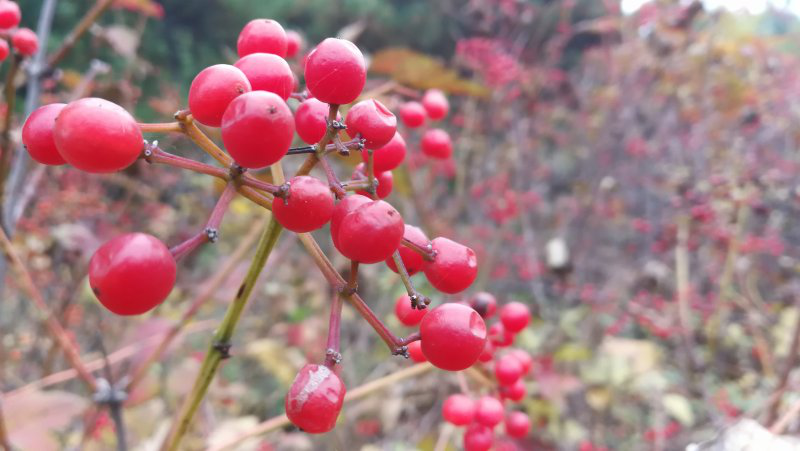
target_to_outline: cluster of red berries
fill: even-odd
[[[274,219],[286,229],[298,233],[314,231],[329,223],[333,245],[342,255],[359,264],[385,263],[404,278],[422,271],[434,288],[449,294],[461,293],[471,285],[477,274],[477,258],[472,249],[442,236],[430,240],[420,228],[406,224],[398,211],[383,199],[391,190],[391,171],[403,162],[407,151],[394,114],[377,99],[361,100],[348,109],[344,122],[332,113],[358,99],[365,85],[367,70],[365,59],[353,42],[334,38],[325,39],[302,59],[306,92],[295,93],[295,77],[285,58],[299,54],[303,40],[273,20],[257,19],[245,25],[236,44],[240,58],[234,65],[220,64],[205,68],[193,79],[188,97],[190,120],[221,129],[221,140],[234,162],[230,177],[240,177],[248,169],[260,169],[278,162],[289,153],[296,132],[305,143],[316,144],[317,156],[323,163],[327,149],[321,143],[334,142],[339,152],[346,153],[339,133],[345,130],[365,159],[352,176],[361,191],[347,196],[342,184],[328,170],[328,183],[303,174],[270,191]],[[88,173],[108,173],[121,170],[153,153],[152,146],[143,140],[142,126],[122,107],[100,98],[86,98],[66,104],[50,104],[37,109],[23,125],[23,143],[34,160],[47,165],[69,164]],[[112,239],[97,250],[89,264],[89,282],[100,303],[120,316],[145,313],[166,300],[176,280],[176,258],[186,250],[184,244],[170,249],[154,236],[135,232]],[[420,341],[415,342],[426,358],[439,368],[455,371],[472,366],[485,351],[488,333],[481,315],[467,305],[447,303],[426,313],[427,299],[420,299],[411,287],[402,307],[420,319]],[[307,432],[318,433],[332,429],[340,409],[346,388],[331,365],[308,365],[301,370],[286,397],[286,412],[293,422]],[[404,103],[400,109],[401,122],[411,129],[447,116],[450,107],[444,93],[430,89],[420,101]],[[432,127],[423,134],[420,144],[423,154],[442,160],[452,155],[452,143],[446,131]],[[287,101],[291,98],[304,99],[293,112]]]
[[[0,33],[4,39],[0,39],[0,61],[5,60],[10,53],[9,40],[15,52],[21,56],[26,57],[31,56],[37,52],[39,44],[37,35],[30,28],[18,28],[22,17],[20,7],[16,2],[9,0],[0,0]]]

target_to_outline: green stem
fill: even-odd
[[[161,449],[171,451],[179,449],[180,443],[187,432],[194,415],[204,397],[221,361],[228,357],[233,333],[260,274],[283,229],[275,220],[271,218],[261,237],[254,257],[246,276],[215,335],[202,364],[200,371],[190,394],[185,400],[177,419],[173,424],[172,429]]]

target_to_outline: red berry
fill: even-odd
[[[409,275],[413,275],[419,272],[422,268],[424,264],[424,257],[419,253],[401,244],[398,249],[400,256]],[[417,227],[411,225],[405,224],[403,238],[411,242],[424,249],[429,245],[429,240],[423,231]],[[398,270],[392,257],[389,257],[386,261],[388,267],[397,274]]]
[[[531,423],[529,417],[524,413],[519,411],[515,411],[507,414],[505,421],[505,427],[507,435],[514,438],[522,438],[528,435],[531,427]]]
[[[38,38],[34,31],[27,28],[21,28],[14,32],[11,38],[12,44],[17,53],[23,56],[32,56],[37,52],[39,45]]]
[[[494,346],[490,340],[486,340],[484,348],[478,360],[483,363],[487,363],[493,360],[494,354]]]
[[[493,427],[502,422],[504,414],[503,404],[496,398],[492,396],[483,396],[478,400],[476,408],[475,421],[488,427]]]
[[[481,424],[473,423],[467,429],[464,435],[464,447],[465,451],[488,451],[491,447],[494,439],[494,435],[492,429]]]
[[[483,350],[486,338],[486,328],[483,319],[472,309],[461,304],[453,303],[447,303],[433,309],[424,317],[420,326],[420,333],[422,341],[422,350],[428,360],[436,367],[451,371],[457,371],[465,369],[475,363]]]
[[[479,313],[485,319],[493,317],[496,312],[496,298],[491,294],[487,292],[477,292],[469,299],[469,305]]]
[[[237,61],[234,66],[241,70],[247,78],[253,91],[266,91],[275,93],[284,100],[288,99],[292,93],[294,86],[294,77],[288,64],[284,59],[274,54],[262,53],[254,53],[246,56]]]
[[[2,39],[0,39],[0,61],[1,61],[5,60],[8,56],[10,52],[9,46],[7,41]]]
[[[423,135],[421,139],[421,148],[423,153],[431,158],[440,159],[448,159],[452,154],[452,144],[451,139],[448,133],[441,129],[428,129]]]
[[[508,331],[504,328],[502,323],[499,322],[492,325],[489,329],[489,338],[493,345],[499,348],[506,347],[510,346],[513,342],[515,336],[514,333]]]
[[[513,333],[517,333],[526,327],[529,323],[531,314],[527,306],[519,302],[512,302],[503,306],[500,311],[500,318],[503,325],[506,330]]]
[[[308,364],[303,367],[294,380],[285,399],[285,406],[286,414],[290,421],[305,432],[315,434],[325,433],[333,429],[343,404],[346,388],[339,376],[325,366],[313,364]]]
[[[397,318],[403,325],[411,327],[419,324],[429,309],[416,309],[411,307],[411,301],[408,295],[405,294],[397,298],[394,311]]]
[[[400,165],[405,158],[406,152],[406,145],[405,141],[397,131],[390,141],[383,146],[373,151],[373,164],[375,172],[391,171]],[[365,163],[368,161],[369,155],[367,151],[361,151],[362,157]]]
[[[339,245],[338,237],[339,227],[345,217],[351,212],[362,205],[372,202],[370,198],[359,194],[355,194],[346,197],[340,201],[335,207],[333,213],[330,226],[331,236],[334,246],[341,252]]]
[[[92,173],[109,173],[123,169],[137,160],[143,148],[143,138],[137,122],[127,111],[118,105],[100,98],[84,98],[70,103],[64,107],[56,119],[53,135],[59,153],[68,163],[81,170]]]
[[[376,263],[384,260],[393,254],[400,244],[404,231],[404,224],[401,216],[394,207],[383,201],[379,200],[364,204],[352,211],[340,223],[337,237],[341,253],[346,257],[362,263]]]
[[[298,233],[309,232],[320,228],[330,221],[334,208],[334,202],[328,185],[316,178],[308,176],[298,176],[291,179],[288,198],[285,202],[281,199],[276,197],[273,203],[273,213],[277,221],[288,230]]]
[[[67,104],[60,103],[52,103],[38,108],[30,115],[24,124],[22,130],[22,140],[25,147],[29,153],[32,159],[42,164],[53,165],[61,165],[67,162],[59,153],[56,147],[53,134],[56,118]]]
[[[439,120],[445,117],[449,111],[449,103],[443,92],[437,89],[430,89],[423,95],[422,103],[429,117],[433,120]]]
[[[414,101],[409,101],[400,106],[399,111],[399,115],[403,123],[410,128],[416,128],[422,126],[424,123],[427,115],[425,109],[421,103]]]
[[[217,127],[221,125],[223,116],[229,104],[240,95],[251,91],[251,86],[245,74],[239,69],[234,66],[223,64],[217,64],[204,69],[195,77],[190,86],[188,101],[189,107],[195,120],[207,126]]]
[[[521,364],[514,355],[505,355],[495,362],[494,371],[496,377],[499,384],[503,386],[513,385],[515,383],[521,378],[523,369]]]
[[[285,57],[287,53],[287,36],[285,30],[277,21],[269,19],[255,19],[247,23],[241,31],[237,41],[237,50],[240,58],[253,53],[267,53]]]
[[[470,424],[473,420],[476,408],[475,401],[468,396],[463,394],[454,394],[447,397],[442,407],[442,415],[446,421],[457,426],[464,426]]]
[[[294,122],[290,108],[277,94],[264,91],[256,91],[247,93],[234,99],[227,108],[223,117],[221,131],[223,143],[233,159],[240,165],[246,168],[261,168],[277,162],[289,151],[294,134]]]
[[[530,371],[533,362],[532,358],[529,353],[521,349],[513,349],[508,354],[516,358],[520,363],[522,367],[522,377],[526,376]]]
[[[297,132],[301,139],[308,144],[316,144],[322,139],[326,132],[327,128],[327,120],[329,112],[329,106],[315,98],[311,98],[302,102],[295,113],[295,123]],[[341,116],[337,114],[337,120],[341,121]]]
[[[500,387],[500,393],[504,398],[509,399],[516,402],[521,401],[525,397],[526,393],[526,389],[524,381],[520,378],[513,385]]]
[[[102,305],[112,312],[119,315],[135,315],[145,313],[163,302],[172,290],[176,277],[176,263],[169,249],[156,237],[142,233],[130,233],[115,238],[102,245],[91,258],[89,265],[89,284]]]
[[[12,1],[7,1],[0,1],[0,29],[9,29],[18,26],[21,20],[21,12],[17,3]]]
[[[299,32],[292,30],[286,30],[287,45],[286,58],[292,58],[302,49],[304,45],[304,41],[303,37]]]
[[[419,363],[426,362],[427,360],[421,349],[421,342],[418,340],[411,343],[407,345],[409,356],[413,362]]]
[[[439,237],[432,240],[431,244],[435,254],[434,260],[425,262],[423,270],[430,283],[438,290],[450,294],[456,294],[468,288],[477,277],[477,259],[472,249],[446,238]]]
[[[376,171],[374,175],[378,183],[376,190],[376,194],[379,199],[383,199],[389,196],[393,188],[393,175],[391,171],[378,172]],[[351,177],[352,180],[367,180],[368,178],[365,172],[366,168],[364,163],[360,163],[355,169]],[[357,191],[357,193],[365,196],[369,196],[369,193],[365,191]]]
[[[395,136],[397,125],[396,118],[393,113],[380,102],[374,99],[362,100],[356,104],[349,110],[345,119],[347,127],[347,134],[354,138],[358,135],[365,140],[365,147],[369,149],[377,149],[387,144]]]
[[[327,38],[318,45],[307,57],[304,71],[307,88],[313,96],[325,103],[342,105],[351,103],[361,94],[366,80],[366,66],[364,58],[359,49],[351,42],[343,39],[333,38]]]

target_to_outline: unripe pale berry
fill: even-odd
[[[62,109],[56,120],[53,132],[54,140],[59,153],[67,162],[76,168],[91,173],[111,173],[125,168],[137,160],[143,148],[143,138],[137,122],[127,111],[118,105],[100,98],[84,98],[70,103]]]
[[[499,384],[503,386],[507,386],[512,385],[518,381],[522,375],[523,369],[521,364],[514,355],[504,355],[495,362],[494,369],[495,376]]]
[[[530,417],[524,413],[519,411],[515,411],[508,414],[505,419],[505,427],[507,435],[514,438],[522,438],[528,435],[531,427]]]
[[[474,400],[468,396],[463,394],[454,394],[447,397],[442,407],[442,414],[444,419],[450,423],[459,426],[465,426],[470,424],[473,420],[476,408],[476,404]]]
[[[436,254],[433,261],[425,262],[423,270],[430,283],[438,290],[450,294],[456,294],[468,288],[477,277],[477,259],[472,249],[447,238],[439,237],[432,240],[431,245]]]
[[[338,229],[338,242],[341,253],[346,257],[362,263],[376,263],[382,261],[391,256],[400,244],[404,230],[404,224],[401,216],[394,207],[383,201],[379,200],[362,205],[351,212],[343,219]]]
[[[512,302],[503,306],[500,311],[500,319],[505,329],[510,332],[515,333],[519,332],[527,326],[530,320],[530,311],[526,305],[519,302]]]
[[[301,139],[308,144],[317,144],[323,137],[327,130],[327,120],[329,112],[329,106],[315,98],[309,98],[301,103],[295,113],[295,120],[296,130]],[[341,122],[341,116],[337,114],[337,120]]]
[[[419,272],[422,268],[424,264],[424,259],[422,255],[416,251],[409,248],[401,244],[398,249],[400,256],[409,275],[413,275]],[[417,227],[411,225],[405,224],[403,238],[411,242],[424,249],[429,245],[429,240],[423,231]],[[397,274],[398,270],[393,258],[389,257],[386,261],[388,267]]]
[[[163,302],[173,288],[176,276],[176,266],[174,258],[167,247],[156,237],[141,233],[130,233],[115,238],[102,245],[91,258],[89,265],[89,283],[98,300],[110,311],[119,315],[135,315],[145,313]]]
[[[16,2],[3,0],[5,1],[0,1],[0,29],[9,29],[18,26],[21,20],[21,12],[19,6]]]
[[[282,58],[274,54],[262,53],[254,53],[245,56],[235,63],[234,66],[241,70],[247,78],[253,91],[265,91],[272,92],[280,96],[283,100],[287,100],[291,96],[294,86],[295,80],[288,63]]]
[[[403,325],[410,327],[418,325],[428,311],[428,309],[416,309],[411,307],[411,301],[408,295],[404,294],[396,299],[394,311],[396,316]]]
[[[397,131],[388,143],[377,149],[373,150],[373,165],[375,172],[391,171],[400,165],[406,157],[406,142]],[[362,159],[367,162],[369,155],[367,151],[361,151]]]
[[[294,120],[290,109],[283,99],[274,93],[263,91],[253,91],[235,98],[225,111],[221,124],[221,131],[223,143],[233,159],[240,165],[247,168],[260,168],[276,163],[289,151],[294,134]]]
[[[430,89],[423,95],[422,103],[429,117],[433,120],[439,120],[444,118],[449,112],[449,103],[443,92],[437,89]]]
[[[298,32],[294,30],[286,30],[287,45],[286,58],[293,58],[303,48],[304,44],[304,40],[302,35]]]
[[[473,423],[467,429],[464,435],[464,447],[465,451],[488,451],[492,446],[494,439],[494,434],[492,429],[481,424]]]
[[[254,53],[268,53],[277,55],[281,57],[285,57],[287,53],[287,38],[286,33],[282,26],[277,21],[269,19],[254,19],[244,26],[239,35],[237,42],[237,50],[240,58]]]
[[[383,199],[389,196],[393,188],[393,175],[391,171],[387,171],[381,172],[375,171],[374,176],[378,183],[375,195],[380,199]],[[355,169],[351,177],[352,180],[369,180],[365,172],[366,168],[364,163],[360,163]],[[369,197],[369,193],[365,191],[360,190],[356,193]]]
[[[483,396],[478,401],[476,407],[475,421],[488,427],[493,427],[502,422],[504,414],[504,409],[502,403],[496,398],[492,396]]]
[[[334,202],[329,188],[327,184],[316,178],[308,176],[296,176],[289,181],[290,187],[286,201],[276,197],[273,203],[273,213],[277,221],[288,230],[298,233],[309,232],[320,228],[330,221],[334,208]]]
[[[435,308],[425,315],[420,326],[420,333],[422,344],[422,350],[428,360],[436,367],[451,371],[457,371],[465,369],[475,363],[483,350],[486,338],[486,327],[482,318],[472,309],[461,304],[453,303],[447,303]]]
[[[451,139],[448,133],[441,129],[428,129],[423,135],[421,139],[421,148],[423,153],[431,158],[440,159],[448,159],[452,154],[452,144]]]
[[[205,125],[218,128],[222,122],[222,118],[229,104],[240,95],[251,91],[251,86],[245,74],[235,66],[224,64],[217,64],[204,69],[195,77],[190,86],[188,101],[189,108],[195,120]]]
[[[38,38],[34,31],[27,28],[22,28],[13,32],[11,39],[12,45],[16,52],[23,56],[29,57],[33,55],[37,52],[39,45]]]
[[[328,432],[335,426],[336,420],[341,410],[346,390],[345,386],[339,376],[323,365],[308,364],[303,367],[294,380],[285,398],[285,406],[286,414],[290,421],[305,432],[315,434]]]
[[[22,140],[25,147],[29,153],[32,159],[42,164],[53,165],[61,165],[67,162],[59,153],[56,146],[53,133],[55,125],[55,120],[66,105],[62,103],[52,103],[38,108],[29,116],[22,128]]]
[[[393,113],[379,101],[374,99],[368,99],[357,103],[348,111],[345,120],[347,127],[347,134],[354,138],[358,136],[365,140],[365,147],[369,149],[377,149],[387,144],[395,136],[397,125],[396,118]]]
[[[366,80],[366,64],[363,56],[359,49],[350,41],[336,38],[327,38],[318,45],[307,57],[304,71],[307,88],[313,96],[325,103],[342,105],[351,103],[361,94]]]
[[[427,114],[425,109],[421,103],[414,101],[409,101],[400,106],[399,115],[404,125],[410,128],[417,128],[424,125]]]
[[[372,201],[369,197],[358,194],[354,194],[345,197],[336,204],[332,215],[330,228],[331,236],[334,246],[341,252],[339,245],[338,234],[340,225],[346,216],[351,212],[357,208]]]

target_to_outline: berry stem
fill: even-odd
[[[319,161],[319,155],[324,153],[322,149],[327,149],[327,146],[337,134],[339,130],[332,125],[336,120],[339,108],[339,105],[333,104],[329,104],[329,112],[327,120],[328,125],[327,130],[321,141],[317,144],[315,153],[308,156],[301,167],[297,170],[296,176],[308,175],[310,172]]]
[[[236,193],[236,188],[235,183],[229,182],[226,186],[211,213],[204,230],[180,244],[173,247],[170,250],[175,260],[177,261],[195,250],[200,246],[208,242],[215,242],[218,238],[220,224],[228,208]]]
[[[164,164],[191,171],[213,176],[222,179],[228,179],[228,172],[223,169],[163,151],[154,143],[146,146],[143,158],[149,163],[155,163]]]
[[[324,365],[330,369],[340,362],[342,358],[340,350],[341,317],[343,302],[342,297],[337,293],[335,293],[331,305],[331,309]]]
[[[191,392],[184,402],[161,449],[171,451],[179,449],[181,440],[188,430],[194,415],[204,397],[221,361],[228,356],[228,352],[231,345],[231,339],[246,304],[254,288],[260,274],[283,229],[273,218],[270,219],[261,236],[256,252],[246,276],[232,303],[230,304],[223,320],[216,332],[209,347]]]
[[[85,366],[81,359],[79,351],[67,332],[50,309],[36,285],[26,267],[14,249],[13,245],[4,231],[0,227],[0,245],[11,265],[18,274],[19,281],[25,289],[36,307],[44,317],[45,324],[48,331],[54,340],[61,348],[67,360],[85,384],[90,392],[94,393],[97,389],[97,381]]]
[[[353,181],[343,182],[342,186],[345,191],[356,191],[367,190],[370,185],[366,180],[351,180]]]
[[[412,309],[425,309],[430,304],[431,300],[417,291],[413,285],[413,284],[401,257],[399,251],[395,251],[392,256],[402,281],[407,291],[407,293],[411,301],[411,305]]]
[[[177,122],[163,123],[140,123],[138,124],[143,134],[144,133],[182,133],[183,131],[181,123],[176,121]]]
[[[360,147],[360,139],[355,139],[343,143],[339,140],[338,135],[334,135],[334,143],[326,145],[326,153],[335,150],[341,150],[343,149],[350,150],[350,148],[357,149]],[[287,155],[307,154],[316,153],[317,150],[317,146],[308,146],[290,148]]]
[[[215,159],[224,167],[229,167],[234,163],[232,158],[218,146],[204,133],[199,128],[195,123],[190,113],[184,110],[176,113],[175,117],[180,124],[184,133],[199,147]]]
[[[332,192],[333,192],[337,199],[343,198],[346,194],[341,183],[335,173],[328,159],[323,155],[318,155],[319,160],[326,174],[327,179],[330,188]]]
[[[426,261],[434,261],[435,254],[432,250],[430,244],[425,248],[419,246],[413,242],[405,238],[403,238],[401,242],[402,245],[418,253],[423,256]]]

